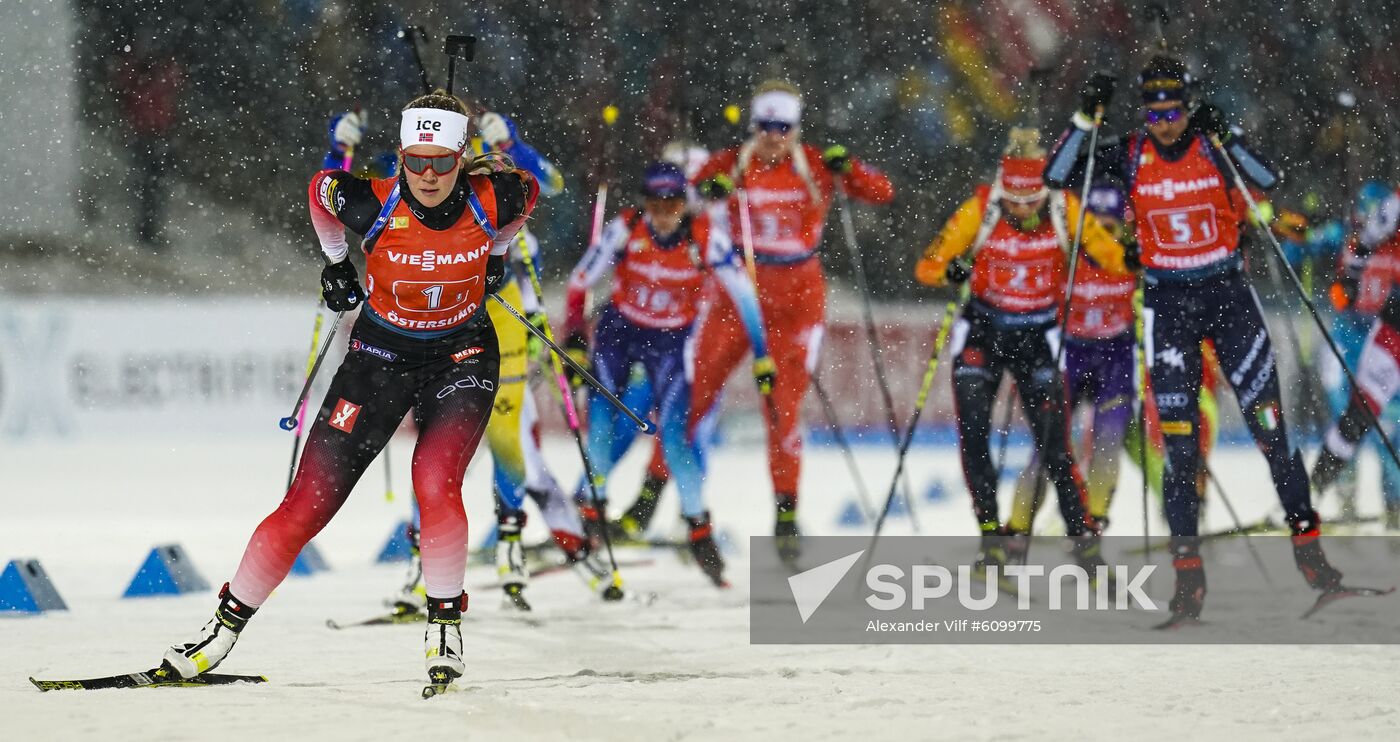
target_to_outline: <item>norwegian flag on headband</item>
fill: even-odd
[[[786,123],[795,126],[799,124],[801,112],[801,103],[800,98],[784,90],[773,90],[756,95],[752,104],[751,122],[770,121]]]
[[[1044,187],[1044,182],[1042,176],[1046,163],[1043,158],[1022,158],[1004,157],[1001,162],[1002,175],[1001,182],[1002,188],[1013,189],[1039,189]]]

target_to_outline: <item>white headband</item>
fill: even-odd
[[[758,95],[753,99],[750,120],[751,124],[762,121],[774,121],[786,123],[795,126],[799,125],[802,105],[798,96],[782,90],[771,90]]]
[[[403,111],[400,132],[401,148],[405,149],[415,145],[426,144],[438,146],[461,151],[467,143],[470,120],[468,116],[452,111],[430,108],[411,108]]]

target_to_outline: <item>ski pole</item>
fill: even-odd
[[[745,265],[752,281],[757,287],[755,249],[754,245],[752,225],[746,188],[742,185],[743,173],[739,173],[739,182],[736,186],[735,193],[740,217],[741,243]]]
[[[294,477],[299,450],[300,441],[303,433],[305,410],[304,406],[298,411],[287,481],[287,488],[290,489]],[[320,310],[320,303],[317,308],[306,366],[306,376],[310,377],[316,358],[316,354],[323,322],[323,316]]]
[[[596,192],[590,230],[590,244],[596,244],[601,241],[609,189],[612,137],[610,133],[619,116],[619,108],[609,103],[602,110],[602,118],[604,125],[603,143],[599,166],[599,181]]]
[[[1258,231],[1262,232],[1273,249],[1274,255],[1303,303],[1347,378],[1352,389],[1360,389],[1361,387],[1312,300],[1304,288],[1297,274],[1287,260],[1282,247],[1264,221],[1257,202],[1245,183],[1236,165],[1225,149],[1218,136],[1211,134],[1209,139],[1226,164],[1236,188],[1241,192],[1253,216],[1252,221]],[[1400,467],[1400,457],[1390,437],[1383,428],[1369,404],[1361,404],[1365,414],[1393,461]]]
[[[303,403],[310,386],[312,378],[318,368],[325,349],[318,355],[316,349],[323,322],[321,309],[324,305],[324,298],[318,302],[308,357],[305,384],[294,412],[296,419],[293,428],[287,428],[287,419],[280,421],[279,426],[288,430],[296,430],[292,445],[287,482],[287,489],[291,487],[295,474],[301,440],[304,430],[305,407]],[[354,145],[347,145],[341,168],[348,173],[352,171],[354,156]],[[361,106],[357,105],[352,110],[363,118],[364,114]]]
[[[314,353],[322,324],[321,308],[324,304],[324,297],[318,302],[311,343],[312,351],[308,358],[305,384],[292,415],[297,416],[294,425],[295,431],[288,477],[288,486],[289,490],[294,476],[300,440],[302,435],[305,410],[302,404],[309,389],[313,378],[327,349],[323,347],[318,355]],[[347,145],[341,169],[350,173],[353,164],[354,154],[354,145]],[[287,426],[287,419],[283,419],[279,424],[285,430],[293,430]],[[363,116],[361,106],[355,105],[354,112]],[[338,313],[335,326],[338,326],[342,313]],[[334,325],[330,335],[336,334]],[[330,336],[327,341],[329,345]]]
[[[391,431],[382,452],[383,459],[384,463],[385,501],[391,503],[394,499],[394,493],[392,487],[392,479],[391,448],[394,431]]]
[[[1162,2],[1151,2],[1146,5],[1146,13],[1154,27],[1158,47],[1160,51],[1165,53],[1169,50],[1165,34],[1165,26],[1171,21]]]
[[[863,322],[878,388],[885,408],[887,423],[892,445],[898,446],[898,423],[883,360],[882,346],[877,333],[862,253],[857,240],[849,197],[843,184],[839,183],[835,189],[840,219],[848,249],[857,291],[862,301]],[[904,481],[904,496],[917,533],[918,529],[913,492],[906,473]]]
[[[739,172],[735,192],[739,213],[741,245],[744,257],[745,266],[756,293],[758,288],[755,251],[752,224],[747,193],[743,185],[744,173]],[[770,431],[777,431],[777,409],[770,393],[761,393],[768,419]]]
[[[580,364],[573,360],[548,334],[536,327],[525,317],[497,294],[489,295],[513,317],[550,348],[556,360],[562,360],[589,384],[619,410],[625,414],[637,425],[640,432],[653,436],[656,431],[655,425],[639,416],[616,396],[608,390],[590,373]],[[576,419],[570,423],[576,424]]]
[[[431,94],[431,86],[428,76],[418,45],[418,39],[422,38],[426,42],[430,41],[426,32],[422,26],[411,25],[405,27],[398,32],[398,38],[405,39],[408,43],[418,71],[424,94]]]
[[[1011,393],[999,432],[998,454],[996,460],[996,470],[997,476],[996,481],[1000,483],[1006,460],[1006,454],[1010,429],[1015,410],[1015,404],[1020,392],[1013,382],[1010,388]],[[1038,510],[1039,502],[1035,502],[1033,510]]]
[[[1285,338],[1292,352],[1298,373],[1301,417],[1295,421],[1301,434],[1310,437],[1314,434],[1325,434],[1327,422],[1319,419],[1318,411],[1324,404],[1310,360],[1310,353],[1292,322],[1285,322],[1284,327]],[[1266,256],[1263,261],[1267,267],[1272,293],[1277,300],[1283,301],[1283,282],[1275,265]],[[1307,278],[1303,277],[1304,292],[1311,294]]]
[[[324,342],[315,356],[302,388],[290,414],[280,420],[279,425],[283,430],[291,431],[297,427],[297,417],[301,412],[306,401],[313,382],[335,337],[345,312],[337,312],[334,320]]]
[[[1275,588],[1274,582],[1264,564],[1250,535],[1238,515],[1220,482],[1207,462],[1202,460],[1201,465],[1206,474],[1208,479],[1215,487],[1221,501],[1225,506],[1237,531],[1244,537],[1246,545],[1254,562],[1270,588]]]
[[[1058,339],[1052,370],[1053,374],[1059,374],[1067,341],[1067,329],[1081,247],[1084,234],[1089,192],[1092,184],[1097,150],[1097,143],[1104,115],[1104,107],[1098,106],[1094,114],[1090,136],[1083,184],[1081,190],[1077,226],[1070,253],[1068,277],[1058,330]],[[1038,436],[1039,450],[1042,454],[1041,465],[1037,470],[1035,492],[1038,500],[1044,484],[1044,472],[1049,460],[1043,453],[1048,445],[1053,426],[1047,424],[1044,431]],[[1067,379],[1061,379],[1067,384]]]
[[[854,481],[861,504],[863,513],[867,519],[873,518],[875,514],[863,476],[860,471],[849,442],[842,431],[834,408],[822,384],[819,376],[814,374],[812,378],[812,383],[822,407],[825,417]]]
[[[1150,379],[1146,349],[1145,296],[1144,280],[1140,275],[1134,297],[1136,344],[1136,379],[1138,410],[1139,449],[1138,454],[1140,472],[1142,479],[1142,498],[1144,553],[1150,553],[1150,500],[1146,451],[1148,443],[1147,418],[1146,412],[1147,400],[1147,390]]]
[[[870,556],[888,515],[900,477],[904,470],[904,463],[934,380],[942,350],[945,344],[960,302],[960,296],[949,300],[945,308],[944,315],[937,334],[915,402],[914,409],[899,448],[894,476],[891,481],[886,500],[876,521],[870,544],[871,548],[867,550],[867,560]],[[967,287],[965,283],[961,294],[967,293]]]
[[[617,600],[622,598],[622,580],[611,541],[611,535],[608,528],[604,503],[598,492],[598,480],[584,442],[572,393],[560,360],[561,356],[557,351],[550,355],[559,395],[565,411],[565,416],[579,453],[590,492],[590,504],[604,521],[601,534],[611,570],[610,581],[603,594],[604,600]],[[545,312],[543,290],[532,253],[523,232],[517,237],[522,258],[527,270],[532,289],[541,312]],[[543,338],[554,349],[551,326],[545,313]],[[635,421],[636,417],[624,404],[623,408]],[[526,320],[527,325],[539,335],[538,329]],[[608,391],[597,387],[611,399],[615,399]],[[498,299],[502,305],[509,307],[508,303]]]
[[[444,51],[448,58],[447,85],[446,92],[451,96],[454,92],[456,61],[460,57],[468,63],[474,59],[475,44],[477,40],[475,36],[450,34],[445,38]]]

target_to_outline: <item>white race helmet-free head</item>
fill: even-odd
[[[763,123],[783,123],[795,128],[800,126],[802,107],[801,97],[796,87],[784,81],[774,80],[760,84],[751,103],[750,126],[757,126]]]

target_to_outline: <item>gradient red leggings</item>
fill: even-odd
[[[759,401],[767,425],[770,474],[775,497],[797,496],[801,469],[802,435],[799,416],[824,333],[825,287],[819,262],[814,259],[798,266],[758,266],[759,299],[769,350],[778,372],[771,396],[772,407],[765,410],[766,400]],[[738,311],[726,292],[711,290],[710,302],[697,319],[691,415],[692,429],[717,411],[720,395],[736,367],[752,350]],[[755,394],[749,373],[743,386]]]
[[[256,528],[230,586],[231,593],[249,605],[260,606],[286,576],[303,547],[322,530],[348,498],[349,493],[411,407],[420,431],[412,462],[413,487],[421,514],[420,545],[425,586],[429,597],[450,598],[462,594],[467,550],[468,526],[461,495],[463,476],[484,432],[493,405],[500,361],[494,333],[488,331],[471,342],[482,349],[459,363],[444,355],[426,362],[388,361],[366,350],[353,348],[335,375],[310,432],[295,478],[282,503]]]

